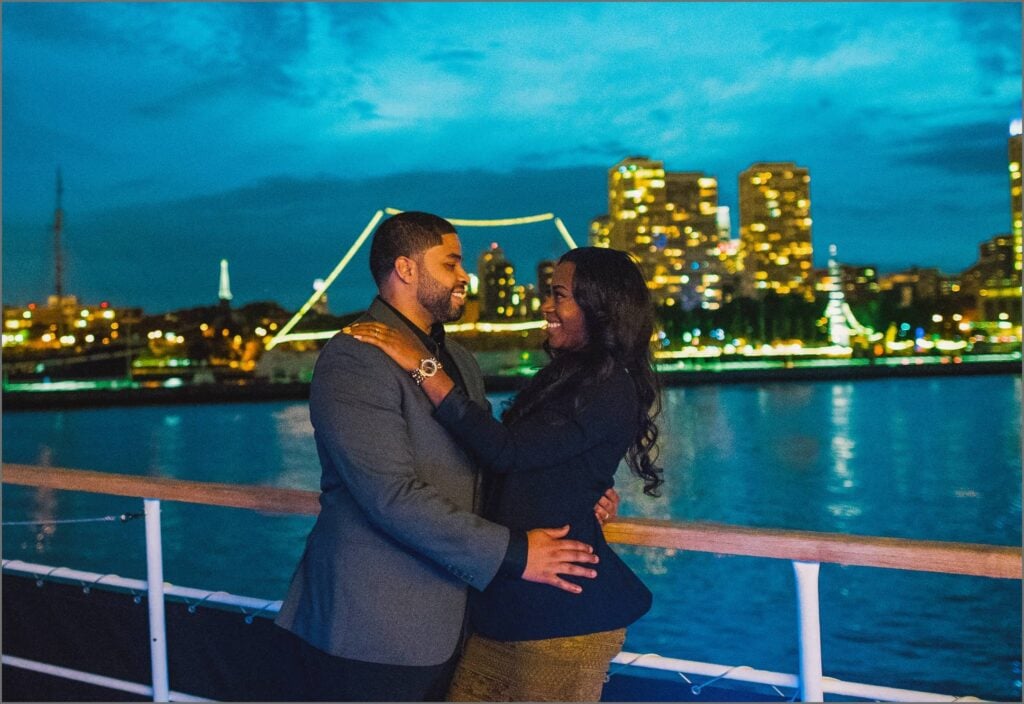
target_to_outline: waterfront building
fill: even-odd
[[[516,284],[513,265],[508,261],[502,249],[496,242],[481,254],[478,261],[479,291],[479,320],[499,320],[513,318],[517,312],[512,300]]]
[[[594,246],[605,246],[628,252],[639,262],[644,271],[655,303],[712,309],[719,307],[723,299],[723,271],[722,254],[719,250],[720,226],[718,219],[718,180],[701,172],[667,172],[662,161],[631,155],[609,169],[608,186],[608,213],[591,220],[590,241]]]
[[[914,267],[882,276],[879,281],[879,291],[896,291],[900,307],[908,307],[919,301],[937,299],[947,289],[954,285],[949,283],[949,278],[933,267]]]
[[[10,350],[83,350],[87,348],[116,344],[133,325],[137,325],[142,318],[142,310],[137,308],[113,308],[105,301],[95,305],[80,304],[75,295],[63,295],[59,300],[52,294],[44,307],[31,302],[25,306],[3,306],[3,348]]]
[[[678,229],[670,226],[670,215],[667,208],[665,172],[663,162],[643,156],[631,156],[622,160],[609,170],[608,189],[609,247],[631,253],[641,265],[656,304],[679,298],[682,287],[682,257],[672,255],[677,251],[681,254]]]
[[[799,294],[812,301],[814,295],[811,234],[812,227],[809,170],[792,162],[760,162],[752,165],[739,176],[740,235],[744,294],[750,296],[759,296],[770,290],[783,294]]]
[[[1010,185],[1011,219],[1011,233],[1014,245],[1014,269],[1016,273],[1017,285],[1020,286],[1022,266],[1022,122],[1018,119],[1011,122],[1008,144],[1008,154]]]
[[[815,269],[815,290],[822,293],[826,293],[833,290],[834,285],[838,285],[842,291],[846,302],[855,305],[864,303],[874,300],[878,295],[881,289],[879,283],[877,268],[873,265],[861,265],[839,264],[837,271],[834,275],[829,268]]]
[[[1019,325],[1021,320],[1021,283],[1017,249],[1019,238],[1011,234],[1000,234],[982,243],[979,247],[978,261],[963,272],[961,277],[963,293],[973,297],[975,302],[975,316],[978,321],[1006,321]]]
[[[722,301],[722,278],[723,268],[717,245],[719,240],[718,203],[718,183],[716,178],[708,176],[701,172],[666,172],[666,209],[669,213],[673,234],[677,234],[681,247],[671,252],[671,256],[678,257],[680,261],[673,261],[673,267],[681,266],[686,289],[704,309],[718,309]]]

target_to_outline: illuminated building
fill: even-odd
[[[799,294],[812,301],[814,294],[812,261],[810,179],[808,169],[791,162],[778,163],[755,163],[739,175],[740,235],[744,294],[761,295],[770,290],[783,294]]]
[[[1022,265],[1022,134],[1021,119],[1011,122],[1008,155],[1010,182],[1011,208],[1011,233],[1014,244],[1014,268],[1018,287],[1020,286]]]
[[[937,268],[932,267],[926,268],[912,267],[906,270],[882,276],[879,282],[879,290],[884,291],[897,291],[900,307],[907,307],[921,300],[932,300],[938,298],[943,292],[945,283],[947,279]]]
[[[516,315],[516,307],[512,301],[516,285],[513,267],[497,243],[492,243],[489,249],[482,253],[478,261],[480,320],[496,320],[512,318]]]
[[[56,306],[56,296],[50,296],[49,305],[41,306],[31,303],[26,306],[3,306],[3,347],[31,350],[66,348],[82,348],[122,343],[132,325],[138,325],[143,312],[137,308],[114,309],[105,301],[97,305],[78,305],[76,296],[64,295],[62,299],[63,307]],[[69,307],[74,302],[74,308]]]
[[[831,268],[815,269],[815,290],[821,293],[831,292],[836,284],[842,291],[846,302],[854,305],[868,302],[875,299],[881,290],[878,279],[877,267],[870,265],[861,265],[839,264],[836,274],[832,272]]]
[[[663,162],[640,156],[632,156],[620,161],[609,170],[608,187],[609,198],[608,213],[591,221],[590,241],[595,246],[606,246],[628,252],[642,265],[655,303],[680,304],[689,307],[718,308],[722,300],[723,257],[718,248],[719,237],[717,180],[699,172],[666,172]]]
[[[609,247],[631,253],[642,267],[655,302],[660,303],[668,299],[677,300],[684,284],[681,257],[673,258],[670,254],[680,249],[678,230],[670,225],[670,214],[667,208],[665,172],[662,162],[639,156],[623,159],[609,170],[608,187],[609,208],[608,239]]]
[[[1019,324],[1021,317],[1021,299],[1020,270],[1016,268],[1018,263],[1016,248],[1019,238],[1009,234],[1000,234],[982,243],[979,247],[979,257],[976,263],[964,271],[961,278],[963,293],[973,297],[978,321],[993,321],[1000,320],[1000,314],[1006,314],[1006,319]]]
[[[589,236],[589,242],[590,246],[605,248],[609,248],[610,244],[610,238],[611,222],[608,215],[602,215],[595,218],[591,221]]]
[[[688,279],[685,283],[703,309],[717,309],[722,301],[722,275],[724,268],[718,248],[719,236],[718,207],[718,184],[716,179],[699,172],[667,172],[665,176],[666,190],[666,207],[670,216],[670,237],[676,237],[681,246],[666,252],[672,262],[672,268],[678,267]]]

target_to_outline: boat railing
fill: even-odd
[[[645,547],[788,560],[793,564],[797,592],[799,675],[756,670],[745,666],[729,667],[666,658],[651,654],[620,653],[613,662],[660,670],[674,671],[796,689],[802,701],[824,701],[824,693],[887,701],[964,700],[959,697],[836,680],[823,676],[818,581],[821,563],[930,572],[1001,579],[1022,579],[1022,555],[1019,547],[873,537],[636,518],[618,518],[605,524],[604,531],[608,542]],[[160,500],[254,510],[278,514],[315,515],[319,510],[318,491],[194,481],[3,463],[3,484],[141,498],[145,507],[148,603],[153,684],[150,690],[155,701],[169,701],[164,605]],[[264,610],[273,611],[280,605],[272,603]]]

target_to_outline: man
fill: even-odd
[[[325,346],[317,361],[310,391],[310,414],[322,468],[320,510],[276,623],[297,635],[308,700],[411,701],[442,700],[456,661],[464,626],[467,586],[482,590],[499,573],[574,591],[581,588],[560,576],[593,577],[596,558],[587,544],[563,539],[568,527],[519,533],[479,518],[481,479],[471,460],[433,419],[433,407],[412,377],[373,347],[340,333]],[[434,354],[417,372],[428,376],[436,363],[444,367],[474,400],[486,405],[481,370],[470,353],[453,341],[445,341],[443,325],[462,316],[469,277],[462,266],[461,244],[453,226],[441,217],[409,211],[389,218],[378,228],[371,247],[370,265],[379,293],[362,320],[374,320],[415,333]]]

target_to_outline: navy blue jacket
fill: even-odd
[[[455,388],[436,409],[435,418],[472,454],[484,470],[500,474],[484,516],[512,529],[553,528],[571,524],[570,537],[592,545],[600,560],[596,579],[568,578],[583,587],[582,594],[571,594],[553,587],[498,575],[483,592],[470,592],[470,615],[475,632],[500,641],[527,640],[587,634],[625,627],[650,610],[652,594],[607,544],[593,512],[594,505],[613,482],[614,473],[638,430],[635,419],[638,401],[633,383],[625,369],[617,369],[606,382],[587,388],[576,405],[571,398],[555,398],[542,409],[505,426]]]

